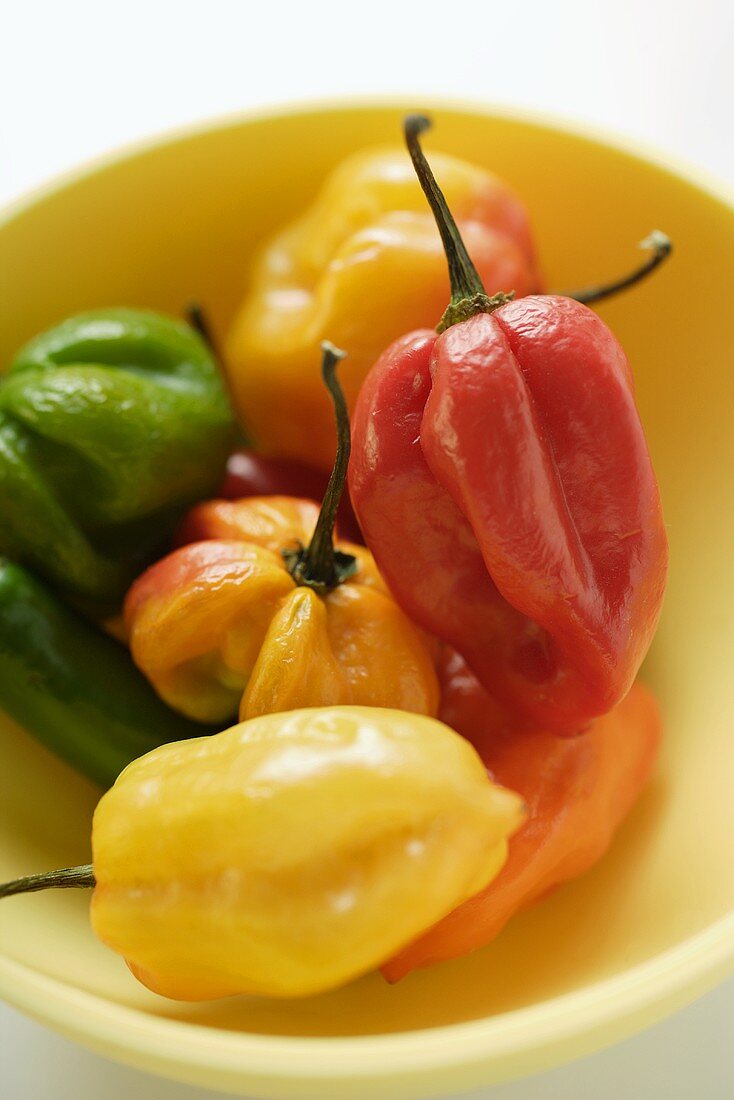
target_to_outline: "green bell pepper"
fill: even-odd
[[[100,610],[116,606],[133,577],[160,551],[180,514],[191,504],[217,490],[234,435],[232,414],[221,376],[206,343],[189,325],[145,310],[109,309],[77,315],[32,340],[20,351],[0,386],[0,551],[40,572],[63,595]]]
[[[54,594],[21,566],[0,559],[0,707],[57,755],[102,787],[109,787],[129,762],[163,743],[201,736],[216,730],[178,716],[161,701],[133,663],[125,648],[62,604]]]

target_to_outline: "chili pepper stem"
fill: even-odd
[[[200,303],[193,301],[188,304],[184,311],[185,318],[190,327],[200,336],[211,355],[219,371],[222,382],[226,389],[230,402],[233,402],[233,397],[230,377],[226,368],[223,353],[215,336],[209,314]],[[248,434],[245,424],[241,422],[236,427],[237,443],[245,446],[249,444]]]
[[[351,437],[347,405],[336,375],[337,365],[347,354],[325,340],[322,344],[322,376],[334,404],[337,432],[337,447],[335,460],[312,537],[307,548],[282,550],[282,555],[291,574],[297,584],[310,587],[321,593],[335,588],[357,571],[356,557],[334,549],[333,535],[337,513],[345,483],[351,447]]]
[[[41,891],[47,889],[90,888],[96,885],[93,868],[91,864],[26,876],[0,885],[0,899],[14,895]]]
[[[214,338],[213,333],[209,319],[202,306],[197,302],[190,302],[185,311],[185,316],[188,323],[199,335],[217,360],[220,361],[219,353]]]
[[[639,242],[638,248],[650,251],[650,255],[630,273],[618,279],[605,284],[600,284],[576,290],[559,292],[564,296],[571,298],[584,304],[588,304],[605,299],[621,291],[631,287],[648,276],[655,269],[671,254],[673,246],[669,236],[658,230],[653,230],[645,239]]]
[[[430,206],[440,233],[448,263],[451,288],[451,301],[436,329],[440,333],[455,324],[465,320],[480,312],[490,313],[514,298],[514,292],[487,295],[478,272],[469,255],[444,196],[433,174],[420,145],[419,135],[432,126],[430,119],[422,115],[408,115],[404,121],[404,133],[408,149],[419,181]]]

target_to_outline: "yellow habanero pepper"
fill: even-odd
[[[440,722],[425,717],[374,708],[340,707],[302,710],[260,717],[216,735],[162,746],[129,765],[99,803],[93,819],[93,865],[37,876],[0,886],[0,897],[48,887],[95,885],[90,914],[96,936],[125,958],[134,975],[153,991],[174,999],[201,1000],[240,994],[298,998],[332,989],[378,966],[495,877],[506,860],[508,837],[522,824],[524,809],[521,797],[491,782],[473,746]]]
[[[335,465],[320,513],[310,502],[279,497],[207,502],[192,510],[181,531],[190,541],[147,570],[130,589],[124,606],[132,658],[160,695],[173,709],[202,722],[226,722],[239,712],[240,720],[299,707],[351,704],[393,708],[432,716],[438,711],[439,691],[431,641],[414,626],[391,598],[367,549],[346,543],[335,551],[332,534],[349,455],[349,426],[346,408],[335,375],[337,352],[326,348],[323,373],[337,407],[340,435]]]
[[[450,294],[440,237],[403,148],[379,148],[362,151],[343,162],[328,179],[309,210],[270,241],[252,270],[249,291],[226,341],[226,366],[235,407],[260,451],[270,455],[290,457],[329,469],[335,437],[330,411],[313,365],[319,343],[327,334],[350,352],[342,380],[350,409],[365,376],[383,350],[406,331],[437,325]],[[527,211],[509,187],[487,171],[448,155],[433,155],[434,169],[488,293],[504,289],[522,295],[540,290]]]

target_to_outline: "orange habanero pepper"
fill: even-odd
[[[306,707],[353,705],[383,707],[435,716],[438,706],[438,685],[431,642],[409,620],[391,598],[367,549],[347,543],[335,550],[333,540],[335,516],[344,483],[349,452],[349,426],[346,406],[335,376],[337,350],[325,346],[324,377],[334,399],[339,425],[337,457],[321,511],[310,501],[279,497],[207,502],[192,510],[179,531],[179,542],[193,539],[147,570],[129,590],[124,611],[133,659],[168,705],[197,721],[226,721],[239,711],[240,721],[264,714]]]
[[[466,901],[382,968],[389,981],[396,981],[415,969],[466,954],[491,942],[516,913],[533,905],[562,883],[584,874],[601,858],[649,778],[656,758],[661,734],[659,709],[650,691],[638,682],[612,712],[596,720],[586,734],[566,740],[544,731],[509,732],[498,709],[458,655],[450,654],[443,669],[441,719],[472,742],[496,782],[517,791],[524,799],[529,813],[525,823],[509,842],[508,860],[499,875],[483,891]]]

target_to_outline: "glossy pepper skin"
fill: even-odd
[[[54,753],[101,787],[109,787],[131,761],[163,743],[201,735],[202,727],[179,716],[166,707],[133,664],[126,649],[66,607],[50,589],[21,566],[0,559],[0,708]]]
[[[435,715],[438,705],[438,686],[430,644],[393,602],[367,550],[357,545],[340,543],[340,550],[355,557],[358,570],[341,584],[322,594],[295,582],[280,551],[309,542],[320,510],[312,502],[277,497],[207,502],[195,508],[180,529],[179,538],[194,539],[148,569],[132,587],[125,601],[125,617],[134,660],[169,706],[199,721],[224,721],[239,711],[240,719],[306,706],[353,704],[394,708]]]
[[[629,689],[657,626],[667,575],[667,542],[657,484],[637,411],[629,367],[621,347],[603,322],[586,307],[567,298],[531,296],[451,327],[443,334],[417,332],[395,343],[378,362],[363,387],[354,418],[350,490],[366,542],[397,601],[418,624],[457,648],[487,688],[525,719],[561,733],[575,733],[619,701]]]
[[[458,649],[482,683],[523,721],[564,734],[575,734],[616,704],[628,691],[655,632],[667,576],[667,542],[657,484],[636,405],[630,368],[621,346],[604,323],[582,303],[563,296],[486,297],[479,283],[474,297],[455,292],[440,333],[424,330],[404,336],[385,351],[365,381],[355,409],[350,486],[352,501],[367,544],[397,601],[420,626]],[[477,274],[452,226],[447,251],[469,289]]]
[[[601,858],[650,777],[657,755],[661,735],[660,714],[651,692],[638,682],[612,712],[596,721],[583,737],[565,740],[545,731],[510,732],[500,711],[460,660],[452,659],[444,669],[441,718],[473,742],[494,780],[521,793],[529,810],[527,820],[510,841],[507,861],[498,876],[482,891],[470,898],[383,967],[386,977],[394,982],[413,970],[468,953],[493,941],[514,914],[531,906],[561,884],[585,873]]]
[[[258,450],[270,455],[296,459],[329,470],[333,456],[334,434],[329,404],[314,366],[320,341],[327,336],[350,352],[341,377],[350,409],[366,374],[384,348],[406,330],[437,324],[448,296],[449,285],[439,238],[404,150],[389,147],[363,150],[340,164],[302,217],[270,240],[252,271],[248,294],[227,338],[225,357],[235,406]],[[435,155],[447,193],[486,285],[513,288],[519,296],[539,288],[528,216],[522,203],[506,184],[484,170],[448,155]]]
[[[97,884],[91,906],[92,925],[100,940],[125,957],[133,973],[151,990],[172,998],[193,1001],[242,994],[297,998],[334,988],[371,969],[496,875],[506,858],[507,838],[523,820],[522,799],[492,783],[472,746],[437,721],[390,710],[342,707],[303,710],[257,718],[209,738],[164,746],[130,765],[96,808],[93,829],[93,866]]]
[[[220,375],[205,344],[189,325],[143,310],[109,309],[77,315],[34,339],[20,351],[0,385],[0,551],[36,570],[64,595],[96,607],[114,607],[130,581],[167,537],[180,513],[193,502],[211,493],[221,480],[233,433],[232,415]]]

